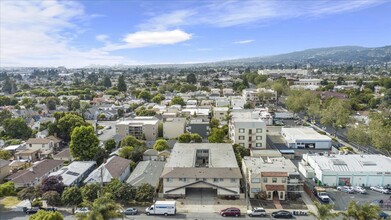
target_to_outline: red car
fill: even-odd
[[[237,217],[240,216],[240,209],[233,207],[225,209],[224,209],[220,211],[221,216],[225,217],[228,216],[233,216]]]

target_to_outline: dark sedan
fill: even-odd
[[[293,218],[293,216],[291,212],[283,210],[279,210],[281,211],[277,211],[272,213],[272,217],[277,218]]]

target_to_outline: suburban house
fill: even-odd
[[[326,135],[321,134],[317,132],[312,128],[307,127],[297,128],[287,128],[283,127],[285,128],[281,128],[281,134],[283,138],[285,143],[288,147],[289,148],[302,148],[325,149],[331,149],[332,139]]]
[[[128,179],[125,181],[135,187],[141,186],[139,185],[146,183],[152,185],[156,190],[159,186],[160,176],[161,175],[164,168],[166,162],[162,161],[154,161],[148,160],[150,161],[140,161],[132,172]]]
[[[14,182],[16,188],[35,186],[41,183],[42,180],[50,175],[51,173],[56,171],[60,169],[63,165],[64,161],[60,160],[56,160],[46,159],[45,160],[37,162],[31,167],[24,170],[21,170],[7,177],[6,176],[6,180]]]
[[[391,185],[391,158],[381,155],[374,154],[368,155],[364,154],[330,155],[304,154],[302,160],[299,164],[299,171],[307,178],[315,179],[318,184],[332,187],[341,186],[362,186],[366,187],[375,186],[384,186]]]
[[[0,183],[2,183],[4,178],[10,174],[10,167],[9,165],[11,162],[7,160],[0,159]]]
[[[54,149],[59,149],[61,141],[61,140],[53,136],[50,136],[46,138],[31,138],[27,140],[26,145],[27,149],[40,150],[42,155],[48,155],[52,154]]]
[[[60,176],[62,177],[62,181],[65,186],[69,186],[78,185],[92,172],[96,163],[95,161],[74,161],[67,166],[63,167],[59,170],[50,174],[49,176]]]
[[[72,161],[73,159],[70,153],[70,149],[68,148],[65,149],[56,154],[52,156],[54,158],[52,159],[59,160]]]
[[[172,139],[177,138],[185,132],[186,124],[186,118],[179,118],[175,117],[173,118],[166,118],[163,122],[163,138],[168,139]]]
[[[232,145],[223,143],[176,143],[172,151],[170,158],[165,166],[161,176],[163,184],[163,197],[185,197],[187,193],[201,192],[212,194],[216,196],[225,196],[240,197],[240,181],[242,176],[236,160]]]
[[[120,122],[116,124],[116,133],[119,135],[128,136],[126,135],[131,135],[141,140],[145,140],[149,141],[156,140],[158,135],[158,127],[159,121],[157,118],[153,117],[146,116],[144,117],[136,117],[130,120],[120,121]]]
[[[232,112],[232,118],[229,125],[229,136],[233,143],[250,149],[255,148],[261,149],[262,148],[266,148],[266,123],[258,117],[254,117],[252,113],[247,113],[243,114],[239,113]]]
[[[147,149],[143,154],[143,160],[146,161],[152,160],[153,161],[166,161],[169,157],[170,156],[170,152],[167,150],[166,150],[159,152],[154,149]]]
[[[208,138],[210,131],[210,129],[209,120],[201,119],[191,119],[187,126],[187,131],[190,133],[196,133],[198,134],[204,139]]]
[[[41,151],[38,149],[25,149],[27,150],[18,151],[14,156],[15,160],[24,160],[29,162],[33,162],[38,161],[42,158]]]
[[[130,172],[130,164],[131,160],[125,159],[121,157],[117,156],[112,156],[106,162],[102,164],[88,175],[88,176],[84,181],[84,183],[88,184],[89,183],[93,183],[97,182],[98,183],[102,182],[105,183],[109,183],[112,179],[116,179],[117,177],[122,183],[129,176]]]
[[[276,198],[280,200],[285,200],[287,196],[291,198],[295,196],[297,197],[302,191],[302,184],[300,181],[300,175],[297,168],[290,160],[283,157],[279,157],[262,159],[261,157],[244,157],[242,160],[242,168],[246,183],[249,187],[249,192],[250,198],[254,198],[258,195],[264,194],[263,196],[268,200],[272,200]]]

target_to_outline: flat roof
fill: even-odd
[[[165,167],[195,167],[196,151],[199,150],[209,150],[209,168],[238,168],[238,166],[233,149],[232,144],[220,143],[176,143],[173,148],[169,159]]]
[[[283,127],[285,128],[281,128],[281,133],[283,133],[287,135],[283,138],[289,139],[293,141],[300,140],[312,140],[327,141],[331,141],[332,139],[326,135],[323,135],[317,132],[312,128],[306,127],[287,128]]]
[[[243,161],[247,169],[253,173],[258,174],[256,173],[269,172],[286,172],[290,174],[298,174],[298,170],[291,160],[281,157],[268,158],[265,160],[259,157],[245,157],[244,156]]]
[[[323,172],[327,171],[346,172],[391,172],[391,158],[381,155],[368,154],[364,155],[356,154],[350,154],[346,155],[333,155],[329,156],[321,155],[306,155],[308,156],[307,160],[311,166],[318,166]]]
[[[153,117],[135,117],[134,119],[130,120],[126,120],[118,122],[117,125],[122,125],[139,124],[150,124],[154,125],[154,124],[158,123],[159,120],[157,118]]]

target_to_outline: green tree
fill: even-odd
[[[212,128],[212,130],[208,138],[208,141],[211,143],[224,143],[225,133],[223,129],[217,128]]]
[[[92,210],[86,215],[80,215],[78,219],[89,220],[107,220],[115,218],[121,217],[121,213],[118,212],[119,206],[115,203],[113,199],[108,196],[105,195],[95,200],[93,204]]]
[[[347,134],[349,141],[353,142],[361,146],[367,146],[371,144],[372,140],[367,126],[361,124],[356,127],[349,127],[347,130]]]
[[[67,104],[69,112],[70,111],[75,111],[79,110],[81,106],[80,101],[79,99],[69,99],[71,100],[67,100]]]
[[[153,147],[153,149],[158,150],[156,151],[161,151],[165,150],[170,149],[170,147],[167,142],[167,141],[163,139],[160,139],[156,141]]]
[[[102,189],[100,184],[98,183],[90,183],[85,185],[80,189],[82,194],[83,200],[89,201],[92,202],[99,197],[98,196],[98,195],[101,190]]]
[[[314,204],[317,209],[317,211],[316,213],[312,212],[309,212],[309,216],[310,215],[314,216],[316,220],[326,220],[335,219],[337,216],[338,218],[338,213],[334,213],[333,210],[333,206],[329,204],[320,204],[319,202],[315,202]]]
[[[6,76],[4,82],[3,81],[2,91],[6,93],[11,94],[15,93],[17,90],[16,82],[13,80],[8,77],[10,76]]]
[[[44,178],[41,183],[40,188],[41,193],[43,193],[49,191],[55,191],[59,193],[60,195],[63,191],[65,186],[64,185],[62,181],[63,180],[61,176],[49,176],[45,178]]]
[[[57,206],[61,205],[61,197],[59,193],[55,191],[49,191],[45,192],[42,196],[42,199],[45,200],[46,200],[47,204],[51,206]]]
[[[362,204],[364,205],[359,205],[356,201],[352,200],[349,204],[346,212],[342,212],[340,213],[343,217],[344,220],[361,220],[378,219],[379,215],[380,207],[376,205],[372,205],[368,203]]]
[[[136,195],[135,197],[136,201],[141,202],[151,202],[153,199],[155,192],[155,188],[149,184],[145,183],[142,183],[137,189]]]
[[[220,121],[218,119],[214,118],[211,119],[209,125],[210,123],[210,128],[218,128],[220,124]]]
[[[16,195],[15,189],[15,185],[14,182],[8,181],[10,182],[8,182],[1,184],[0,185],[0,197],[7,196],[12,196]]]
[[[64,191],[61,198],[62,199],[62,203],[65,205],[74,207],[77,206],[83,202],[83,199],[82,194],[80,188],[76,186],[71,186],[73,187],[67,187]]]
[[[145,142],[143,141],[141,141],[137,139],[133,136],[131,135],[129,135],[125,137],[121,142],[121,146],[126,146],[139,147],[143,147],[145,146]]]
[[[150,101],[152,97],[151,93],[146,90],[144,90],[140,92],[138,96],[138,98],[142,99],[146,101]]]
[[[191,141],[191,134],[189,133],[185,133],[181,135],[178,137],[178,142],[181,143],[190,143]]]
[[[71,155],[78,160],[92,160],[96,157],[95,156],[99,149],[99,141],[94,131],[93,127],[89,126],[83,126],[79,127],[76,127],[73,131],[71,136],[70,149]]]
[[[12,114],[9,110],[5,109],[1,111],[0,114],[0,126],[3,125],[4,120],[12,118]]]
[[[64,140],[66,142],[70,140],[70,137],[73,130],[77,127],[89,125],[85,122],[83,118],[78,115],[74,114],[67,113],[62,117],[60,117],[57,123],[57,126],[58,136]]]
[[[179,105],[184,106],[185,104],[185,103],[182,97],[176,96],[171,100],[171,105]]]
[[[197,79],[195,74],[193,73],[191,73],[187,75],[186,79],[189,84],[193,84],[193,85],[197,83]]]
[[[125,82],[125,77],[123,74],[119,76],[118,81],[118,85],[117,83],[118,90],[122,92],[126,92],[127,90],[127,86]]]
[[[390,146],[389,141],[391,138],[391,120],[390,120],[388,115],[376,114],[372,114],[370,115],[369,128],[369,132],[372,140],[372,144],[377,148],[386,150],[390,152],[391,150],[391,144]]]
[[[272,85],[273,91],[274,89],[277,93],[277,103],[278,103],[281,96],[281,95],[286,93],[289,87],[287,84],[280,81],[281,82],[276,82]]]
[[[130,146],[126,146],[122,147],[119,151],[119,156],[127,159],[131,159],[133,155],[134,148]]]
[[[117,202],[119,202],[123,204],[127,204],[134,200],[136,195],[136,191],[137,191],[135,187],[128,183],[122,183],[120,187],[117,189],[115,197]]]
[[[56,97],[48,97],[45,99],[46,105],[47,106],[49,110],[56,110],[56,105],[60,103],[59,99]]]
[[[197,133],[192,133],[191,136],[191,141],[195,143],[201,143],[202,141],[202,137]]]
[[[23,139],[23,140],[27,139],[31,137],[32,132],[31,128],[28,127],[25,121],[21,118],[8,118],[10,119],[5,119],[3,122],[3,127],[5,131],[5,134],[12,138],[19,139]]]
[[[251,103],[250,102],[246,102],[243,107],[245,109],[249,109],[253,108]]]
[[[33,206],[32,203],[33,200],[38,197],[38,190],[36,188],[32,187],[26,187],[17,193],[19,199],[22,200],[29,200],[29,201],[32,207]]]
[[[29,220],[63,220],[63,216],[60,212],[56,211],[55,212],[51,211],[48,211],[40,210],[35,214],[31,215],[29,218]]]
[[[107,153],[108,152],[112,152],[112,150],[116,148],[116,143],[114,139],[112,138],[106,141],[104,146]]]
[[[111,81],[110,76],[106,75],[103,80],[103,86],[107,88],[110,88],[112,86],[112,82]]]
[[[157,94],[152,98],[152,102],[159,104],[161,101],[165,99],[165,97],[159,93]]]
[[[344,100],[336,99],[332,99],[329,103],[327,107],[322,110],[321,115],[321,120],[322,124],[329,125],[333,127],[335,131],[336,132],[338,128],[344,127],[348,124],[350,117],[351,108],[349,102],[348,102]]]
[[[11,155],[12,156],[10,152],[11,151],[1,150],[0,151],[0,159],[6,160],[10,159]]]

